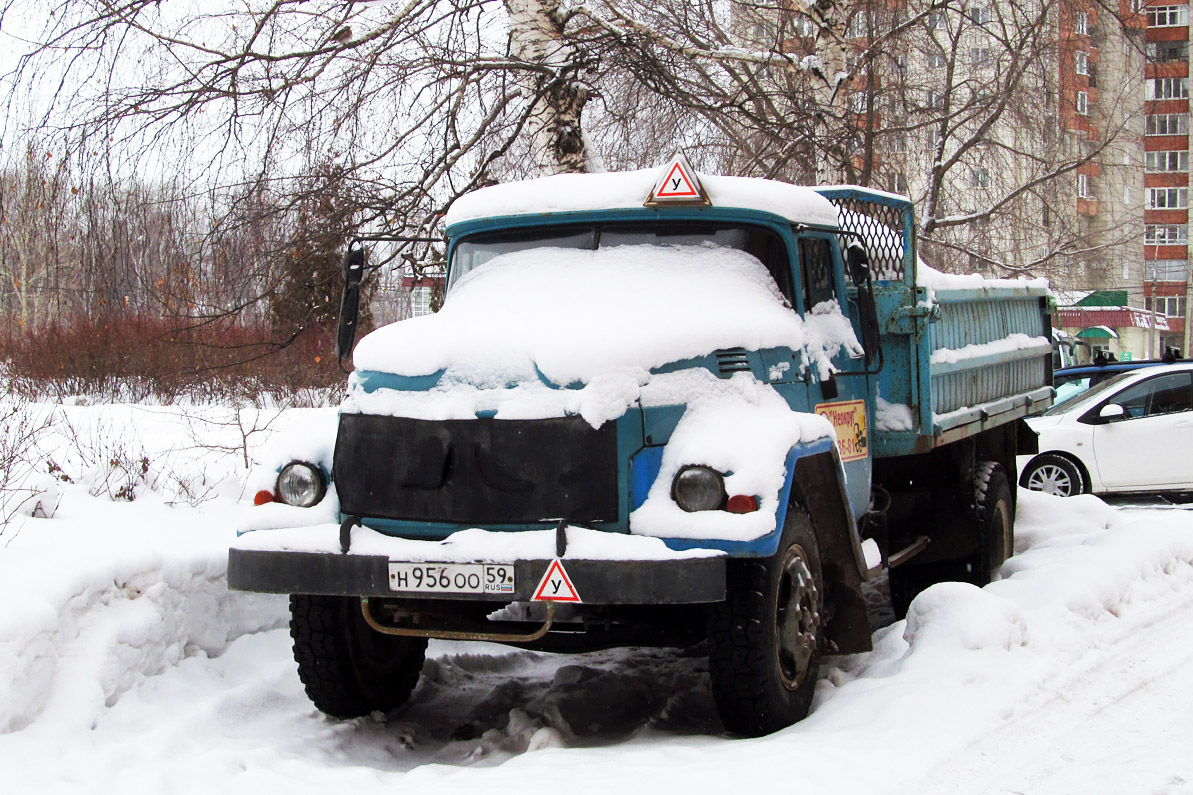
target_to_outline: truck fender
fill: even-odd
[[[835,446],[828,451],[800,458],[795,461],[790,499],[805,507],[812,521],[819,549],[826,596],[825,602],[826,620],[825,638],[832,644],[833,652],[848,653],[869,651],[872,647],[866,603],[861,588],[868,571],[856,532],[856,527],[845,489],[844,473]]]

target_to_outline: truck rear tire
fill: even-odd
[[[1014,502],[1008,479],[1002,465],[991,461],[979,461],[975,467],[973,480],[974,504],[968,531],[976,540],[976,551],[967,557],[918,565],[906,564],[889,570],[888,579],[893,610],[897,618],[904,618],[914,597],[933,584],[946,581],[968,582],[981,587],[991,582],[994,574],[1013,553]]]
[[[290,629],[299,675],[309,698],[320,711],[338,718],[352,718],[370,714],[375,711],[388,712],[406,702],[416,684],[424,661],[427,640],[386,635],[371,628],[363,618],[360,598],[335,596],[290,595],[291,620]]]
[[[763,736],[799,721],[808,714],[818,674],[823,596],[819,554],[811,522],[804,509],[792,504],[788,512],[777,554],[768,560],[729,560],[726,601],[715,605],[710,616],[709,659],[713,695],[721,721],[728,731],[745,736]]]
[[[1013,554],[1014,540],[1013,531],[1015,511],[1013,495],[1006,472],[1000,464],[990,461],[980,461],[975,468],[975,511],[978,552],[970,559],[964,562],[967,569],[966,581],[979,586],[989,584],[1003,563]]]

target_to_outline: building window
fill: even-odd
[[[803,38],[814,38],[818,32],[818,26],[814,20],[807,16],[801,15],[793,17],[792,24],[793,28],[796,35]]]
[[[1175,42],[1146,42],[1145,47],[1145,53],[1149,62],[1156,63],[1188,60],[1189,52],[1189,45],[1187,41],[1179,41]]]
[[[1075,103],[1076,113],[1082,115],[1088,115],[1088,93],[1084,91],[1077,91],[1076,94]]]
[[[1089,28],[1088,23],[1089,17],[1088,12],[1076,12],[1074,16],[1074,33],[1077,35],[1088,35]]]
[[[879,97],[876,95],[871,95],[866,92],[859,92],[851,95],[852,108],[854,113],[861,114],[867,113],[871,108],[876,111],[879,104]]]
[[[933,11],[928,13],[926,20],[927,27],[931,30],[942,30],[946,29],[946,19],[943,11]]]
[[[432,314],[432,308],[433,288],[426,286],[416,286],[411,290],[412,312],[412,316],[417,317]]]
[[[1089,177],[1085,174],[1077,174],[1077,197],[1085,199],[1092,199],[1093,197],[1090,191]]]
[[[1146,8],[1147,23],[1148,27],[1162,27],[1183,26],[1188,24],[1188,5],[1175,5],[1173,6],[1154,6]]]
[[[1077,51],[1074,53],[1075,73],[1081,75],[1089,75],[1089,67],[1088,54],[1083,51]]]
[[[1188,261],[1184,259],[1159,259],[1148,261],[1145,273],[1145,278],[1158,281],[1164,281],[1187,282]]]
[[[989,23],[991,18],[990,8],[983,6],[970,7],[967,11],[967,15],[971,22],[975,24],[980,25]]]
[[[899,171],[898,173],[894,174],[892,180],[892,192],[897,194],[906,195],[909,193],[907,180],[905,174]]]
[[[1150,310],[1154,310],[1157,314],[1169,317],[1184,317],[1185,313],[1186,301],[1184,296],[1145,296],[1145,309]]]
[[[943,107],[944,96],[943,93],[929,89],[925,93],[925,107],[931,109],[937,109]]]
[[[1172,187],[1170,188],[1147,188],[1146,209],[1187,209],[1188,188],[1182,187]]]
[[[907,150],[907,134],[901,131],[892,133],[888,138],[889,152],[896,154],[904,154]]]
[[[1188,114],[1154,114],[1146,116],[1146,135],[1188,135]]]
[[[984,167],[972,167],[970,170],[970,183],[971,187],[980,188],[988,188],[990,184],[989,172]]]
[[[1187,245],[1188,240],[1187,233],[1187,224],[1145,224],[1145,245]]]
[[[1150,100],[1165,99],[1175,99],[1188,98],[1188,77],[1167,77],[1146,80],[1147,90],[1146,99]]]
[[[990,54],[990,50],[985,48],[973,48],[970,52],[970,57],[971,65],[980,67],[989,65],[991,59]]]
[[[849,38],[864,38],[868,36],[870,29],[866,14],[859,12],[852,17],[848,23],[846,36]]]
[[[1145,153],[1145,170],[1149,172],[1188,172],[1188,150],[1182,151],[1150,151]]]
[[[937,51],[930,51],[927,57],[928,66],[932,68],[944,68],[946,65],[946,58],[943,52]]]
[[[1160,334],[1160,350],[1166,350],[1170,347],[1180,351],[1182,350],[1184,345],[1183,340],[1183,335],[1179,334]]]

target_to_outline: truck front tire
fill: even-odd
[[[727,571],[727,599],[712,608],[709,637],[709,659],[713,696],[724,727],[733,733],[749,736],[763,736],[803,719],[810,707],[818,673],[823,595],[819,554],[811,522],[803,508],[790,506],[778,552],[768,560],[732,560]]]
[[[424,660],[427,640],[386,635],[371,628],[363,618],[360,598],[336,596],[290,595],[291,620],[290,629],[299,675],[308,696],[317,708],[328,715],[340,718],[360,717],[376,711],[387,712],[405,703],[416,685]]]

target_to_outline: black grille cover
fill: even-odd
[[[576,522],[612,522],[618,518],[616,423],[607,422],[595,430],[580,417],[527,420],[486,419],[437,421],[344,413],[340,419],[333,464],[333,475],[343,514],[387,519],[480,524],[518,523],[560,519]]]

